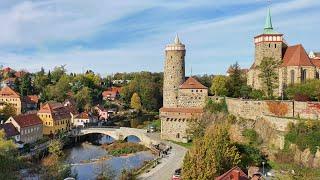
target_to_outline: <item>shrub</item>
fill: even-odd
[[[215,102],[210,99],[207,103],[207,104],[205,108],[208,111],[212,113],[223,112],[228,112],[227,104],[226,103],[225,99],[218,101],[220,102]]]

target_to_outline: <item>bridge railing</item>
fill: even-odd
[[[120,129],[120,127],[118,126],[95,126],[89,125],[91,126],[86,126],[82,129],[95,128],[109,128],[116,129]]]

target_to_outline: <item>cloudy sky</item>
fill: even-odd
[[[274,28],[278,31],[285,34],[286,41],[291,45],[302,43],[307,50],[320,51],[320,38],[319,34],[320,24],[320,0],[273,0],[271,5],[266,0],[131,0],[13,0],[0,0],[0,64],[18,69],[25,69],[31,71],[36,71],[43,67],[47,69],[64,64],[70,72],[81,72],[87,69],[91,69],[102,74],[117,72],[148,71],[160,72],[163,68],[164,52],[164,46],[172,41],[177,32],[182,42],[187,45],[186,67],[188,75],[192,66],[193,74],[224,74],[229,65],[238,61],[242,67],[249,67],[253,60],[253,37],[262,32],[268,5],[271,7]]]

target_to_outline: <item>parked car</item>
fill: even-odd
[[[176,170],[175,171],[172,177],[172,180],[181,180],[181,168],[180,168]]]

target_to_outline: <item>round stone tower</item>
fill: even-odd
[[[177,35],[173,44],[166,45],[165,52],[164,77],[163,94],[163,107],[177,107],[178,97],[178,89],[180,85],[184,82],[185,78],[185,54],[186,52],[185,45],[180,42],[178,35]]]

